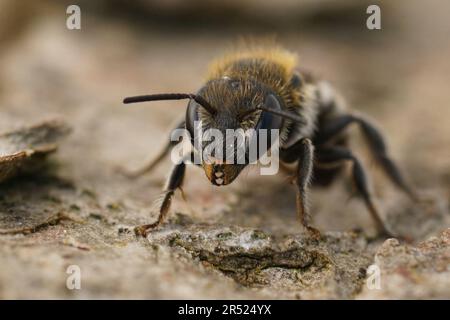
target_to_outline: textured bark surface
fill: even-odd
[[[117,168],[136,168],[155,155],[168,138],[169,129],[185,112],[185,102],[165,102],[124,107],[121,102],[125,96],[144,93],[195,91],[201,86],[208,61],[220,54],[241,34],[265,34],[274,30],[261,22],[251,25],[253,13],[248,9],[244,15],[251,22],[225,26],[165,24],[155,17],[136,23],[111,8],[105,16],[85,3],[82,30],[70,31],[65,28],[65,7],[44,1],[42,7],[29,6],[30,14],[24,14],[22,1],[4,1],[5,11],[18,18],[1,21],[11,32],[0,32],[0,157],[31,149],[22,143],[29,134],[24,129],[56,116],[73,129],[66,139],[37,145],[49,152],[57,142],[58,150],[30,173],[6,180],[5,163],[0,160],[0,298],[283,298],[302,299],[325,298],[450,298],[449,270],[450,126],[449,92],[450,70],[448,34],[450,28],[442,2],[427,2],[426,10],[433,13],[433,22],[422,17],[424,3],[419,1],[385,5],[383,31],[370,33],[360,19],[340,18],[343,12],[356,12],[327,4],[326,19],[320,19],[312,4],[303,8],[299,25],[291,26],[287,17],[283,28],[276,29],[280,43],[300,54],[302,66],[331,81],[348,99],[349,105],[375,119],[387,136],[391,153],[421,196],[420,204],[412,203],[390,184],[368,157],[357,128],[352,128],[352,146],[369,170],[374,191],[384,217],[394,232],[410,239],[411,243],[396,239],[370,239],[374,234],[373,222],[359,199],[352,196],[351,179],[345,174],[329,188],[311,190],[310,199],[313,222],[324,234],[320,241],[312,241],[301,230],[295,214],[295,190],[286,175],[260,176],[255,168],[248,168],[230,187],[212,187],[198,168],[188,168],[184,189],[187,201],[176,193],[168,222],[144,240],[124,231],[129,227],[156,219],[152,204],[157,197],[171,164],[169,158],[150,174],[137,180],[125,178]],[[67,267],[75,264],[81,269],[81,291],[66,288]],[[381,275],[381,289],[371,289],[366,285],[370,265],[377,265]],[[19,132],[20,139],[5,139],[7,132]],[[253,15],[268,16],[262,8]],[[32,158],[31,163],[40,164],[42,159]]]

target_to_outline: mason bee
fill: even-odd
[[[320,237],[319,231],[309,224],[309,215],[307,203],[307,193],[312,176],[314,184],[328,186],[343,168],[346,162],[351,163],[351,170],[355,186],[376,224],[378,231],[384,236],[391,235],[382,219],[369,188],[365,170],[361,162],[348,147],[349,136],[347,130],[351,124],[358,125],[375,160],[394,184],[412,198],[416,197],[412,189],[408,186],[395,163],[389,157],[383,136],[373,123],[362,115],[347,110],[343,101],[328,82],[317,79],[307,72],[298,69],[296,55],[280,47],[255,46],[235,51],[213,62],[204,85],[194,94],[157,94],[125,98],[124,103],[131,103],[148,101],[189,99],[185,116],[177,128],[185,128],[193,137],[196,129],[194,123],[200,120],[203,129],[213,128],[223,132],[229,129],[279,130],[279,157],[281,164],[295,164],[293,181],[296,187],[296,201],[298,217],[303,227],[314,237]],[[157,221],[153,223],[136,227],[135,234],[146,236],[150,230],[162,224],[168,212],[175,190],[182,186],[186,168],[186,161],[181,161],[173,166],[165,187]],[[248,162],[240,163],[228,163],[212,157],[212,161],[199,163],[209,180],[214,186],[222,186],[232,183]],[[155,159],[142,169],[135,172],[133,176],[139,176],[152,170],[177,143],[170,141]],[[191,141],[194,146],[194,153],[203,151],[204,145],[196,145]]]

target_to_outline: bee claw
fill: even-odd
[[[306,228],[309,234],[309,236],[315,240],[320,240],[322,236],[320,231],[317,229],[313,227],[308,226]]]
[[[138,226],[134,228],[134,232],[137,237],[142,237],[146,238],[148,236],[149,230],[146,226]]]
[[[156,223],[144,225],[142,225],[134,227],[134,234],[138,237],[142,237],[146,238],[150,232],[156,229],[160,224],[161,223],[156,222]]]

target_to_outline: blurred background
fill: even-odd
[[[132,225],[149,221],[148,208],[158,194],[170,165],[169,158],[152,174],[136,181],[129,181],[118,173],[117,167],[137,168],[153,156],[168,138],[169,127],[184,113],[186,102],[164,102],[124,107],[121,102],[125,96],[162,92],[194,92],[201,86],[210,60],[224,53],[240,36],[275,37],[280,44],[299,55],[300,66],[331,82],[347,100],[349,107],[369,114],[385,132],[393,156],[402,167],[410,181],[448,215],[448,201],[450,194],[450,23],[448,17],[450,2],[446,0],[407,0],[385,1],[348,0],[210,1],[206,0],[130,1],[121,0],[71,1],[28,1],[0,0],[0,130],[4,131],[54,116],[62,117],[74,130],[57,154],[58,176],[67,180],[80,189],[94,190],[100,204],[120,203],[122,208],[116,220]],[[294,191],[287,187],[285,177],[260,177],[251,169],[228,188],[212,189],[201,170],[189,169],[184,190],[190,200],[185,204],[178,195],[173,211],[186,213],[194,221],[234,224],[261,228],[270,232],[296,232]],[[340,231],[358,227],[371,231],[373,226],[362,204],[350,198],[345,180],[332,188],[312,192],[313,221],[320,229]],[[443,218],[430,219],[412,209],[411,205],[379,174],[368,158],[364,158],[373,175],[376,193],[391,222],[399,232],[410,232],[418,241],[446,226]],[[68,30],[66,9],[72,3],[81,7],[81,30]],[[381,30],[368,30],[366,9],[372,3],[381,7]],[[24,189],[14,186],[2,191],[8,195],[35,190],[33,185]],[[355,149],[365,154],[355,129]],[[80,198],[81,206],[94,210]]]

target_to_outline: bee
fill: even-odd
[[[200,120],[203,129],[215,129],[224,132],[229,129],[279,130],[279,160],[282,165],[294,167],[292,180],[296,188],[296,200],[297,214],[301,224],[313,237],[320,238],[320,232],[310,224],[307,193],[314,175],[314,185],[328,186],[344,168],[345,163],[351,163],[351,172],[356,189],[364,202],[376,225],[379,235],[391,237],[391,233],[381,217],[369,187],[366,172],[361,162],[349,147],[349,137],[348,129],[352,124],[359,127],[376,162],[395,185],[413,199],[417,199],[415,193],[406,182],[398,167],[389,156],[385,141],[379,129],[366,117],[360,113],[349,111],[341,97],[328,82],[314,77],[308,72],[298,68],[296,55],[278,46],[254,46],[234,51],[217,60],[212,63],[204,85],[195,93],[180,93],[158,94],[130,97],[124,99],[124,104],[149,101],[189,99],[185,115],[176,128],[185,128],[192,137],[197,129],[194,123]],[[136,227],[134,231],[138,235],[146,236],[149,231],[161,225],[168,214],[174,192],[183,185],[187,161],[181,161],[173,166],[165,187],[156,222]],[[200,164],[210,182],[215,186],[224,186],[233,182],[248,163],[227,163],[213,157],[211,161],[204,161]],[[152,162],[132,174],[136,177],[151,171],[172,149],[178,143],[170,141]],[[203,152],[204,145],[194,145],[192,153]]]

